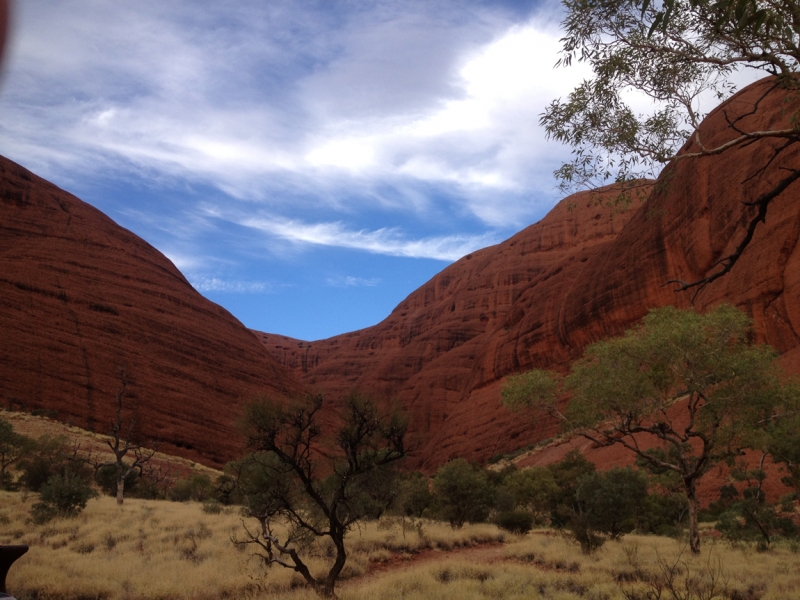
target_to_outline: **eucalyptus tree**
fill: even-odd
[[[723,305],[704,315],[671,307],[652,310],[638,327],[628,331],[624,336],[594,343],[587,348],[582,359],[573,364],[569,376],[537,369],[508,379],[502,391],[504,404],[511,408],[532,408],[544,411],[564,422],[565,427],[601,446],[620,445],[657,470],[675,472],[688,499],[691,552],[700,552],[697,483],[716,463],[739,456],[744,448],[761,448],[769,444],[769,429],[783,416],[796,413],[800,394],[796,385],[781,382],[773,348],[748,344],[749,318],[739,310]],[[562,398],[571,395],[566,407]]]
[[[562,23],[564,31],[561,67],[580,61],[589,65],[594,73],[564,99],[554,100],[540,118],[548,136],[572,146],[572,158],[555,172],[564,190],[596,186],[615,179],[625,190],[618,199],[629,203],[638,181],[658,175],[663,166],[674,160],[692,160],[729,152],[756,142],[772,140],[762,162],[743,166],[742,180],[759,178],[770,165],[781,177],[768,180],[757,197],[746,199],[744,209],[745,231],[730,253],[720,257],[704,276],[695,281],[676,281],[679,290],[698,289],[729,272],[751,241],[758,224],[764,221],[770,204],[800,178],[800,167],[792,154],[800,140],[798,60],[800,56],[800,1],[792,0],[563,0],[566,16]],[[736,70],[755,69],[775,77],[750,108],[726,115],[731,134],[721,142],[704,139],[697,128],[705,115],[701,100],[720,102],[736,91]],[[763,129],[750,117],[764,98],[778,87],[788,91],[780,126]],[[643,95],[654,102],[652,111],[637,111],[633,103]]]

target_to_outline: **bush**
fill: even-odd
[[[628,533],[635,528],[637,518],[644,513],[648,496],[647,481],[644,474],[629,467],[623,468],[615,467],[603,473],[589,473],[580,479],[576,492],[576,497],[581,504],[581,510],[592,529],[609,535],[611,539],[619,539],[624,533]]]
[[[501,513],[496,518],[496,523],[500,528],[515,534],[523,534],[528,532],[533,528],[534,520],[534,515],[526,511],[510,511]]]
[[[606,542],[606,537],[596,531],[585,515],[577,514],[572,516],[567,527],[570,537],[580,545],[581,551],[585,554],[592,554],[602,546]]]
[[[213,496],[214,490],[210,476],[203,474],[193,474],[190,477],[177,481],[174,486],[169,492],[169,498],[174,501],[178,501],[183,502],[193,500],[202,502]]]
[[[440,467],[434,478],[434,492],[437,509],[441,517],[449,522],[453,528],[461,528],[465,522],[475,523],[486,521],[493,503],[493,490],[489,482],[486,472],[460,458],[452,461]]]
[[[80,513],[85,507],[89,499],[96,497],[96,493],[81,474],[75,473],[68,470],[61,474],[52,475],[40,488],[40,501],[34,504],[31,511],[32,520],[36,523],[44,523],[57,516],[71,517]]]
[[[414,472],[403,477],[400,481],[398,495],[394,505],[395,509],[402,515],[412,517],[421,518],[423,514],[432,504],[434,500],[434,495],[429,489],[429,479],[418,472]]]
[[[522,509],[533,514],[536,523],[544,522],[561,490],[558,486],[551,470],[545,467],[534,467],[529,469],[520,470],[509,474],[504,480],[503,485],[513,499],[513,509]]]
[[[18,468],[21,472],[19,483],[25,488],[38,493],[50,477],[56,474],[62,474],[69,466],[69,449],[66,437],[62,436],[53,437],[43,436],[33,443],[31,450],[25,458],[18,463]]]

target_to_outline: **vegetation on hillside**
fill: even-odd
[[[670,473],[677,477],[688,504],[690,551],[700,553],[697,483],[716,463],[733,461],[749,448],[766,452],[780,444],[775,434],[785,419],[793,422],[800,408],[800,389],[797,384],[782,382],[776,361],[777,353],[769,347],[749,344],[750,319],[738,309],[723,305],[705,314],[668,307],[652,310],[640,326],[628,331],[624,336],[594,343],[585,350],[584,358],[574,364],[568,377],[537,369],[508,379],[503,391],[504,403],[511,408],[532,408],[561,420],[567,428],[601,446],[621,445],[637,457],[641,464],[656,473]],[[565,408],[563,400],[568,393],[571,397]]]

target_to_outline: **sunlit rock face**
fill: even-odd
[[[787,151],[760,174],[753,169],[768,162],[776,142],[764,141],[719,156],[675,162],[653,187],[644,185],[625,211],[608,208],[619,195],[612,187],[563,199],[545,218],[505,242],[461,258],[410,295],[384,321],[373,327],[312,343],[247,330],[225,310],[201,297],[165,256],[88,205],[5,159],[0,162],[0,402],[6,407],[47,410],[56,418],[101,432],[108,428],[123,367],[144,437],[161,441],[161,449],[219,465],[243,451],[234,424],[243,403],[258,393],[284,398],[310,390],[324,392],[334,406],[355,389],[398,403],[410,415],[412,452],[408,467],[429,470],[458,455],[480,462],[555,435],[557,423],[507,413],[499,399],[504,376],[535,367],[566,370],[588,344],[631,327],[652,308],[669,304],[689,307],[693,292],[676,292],[670,279],[693,280],[704,275],[743,238],[748,210],[742,202],[755,198],[787,173],[781,167],[800,164],[797,151]],[[754,318],[756,340],[775,345],[789,371],[800,372],[800,249],[800,184],[795,184],[771,204],[767,218],[731,273],[701,290],[694,303],[701,310],[725,301],[743,308]],[[759,81],[710,115],[700,131],[707,146],[736,136],[727,122],[747,112],[771,84]],[[739,125],[762,129],[787,126],[793,109],[781,91],[773,91]]]
[[[261,392],[283,397],[303,389],[265,350],[254,335],[224,309],[200,296],[166,257],[95,209],[7,159],[0,159],[0,403],[5,408],[36,410],[81,427],[107,434],[120,387],[120,372],[123,368],[129,381],[126,406],[133,408],[142,438],[156,441],[160,450],[219,465],[241,453],[240,437],[234,429],[242,402]]]
[[[384,321],[373,327],[313,343],[258,332],[268,351],[308,386],[323,390],[334,400],[356,388],[395,400],[409,412],[417,445],[411,465],[429,470],[457,455],[481,461],[552,436],[557,424],[545,419],[535,421],[507,413],[499,401],[503,377],[533,367],[564,369],[592,342],[622,332],[639,321],[651,308],[666,305],[690,306],[694,291],[676,292],[669,280],[692,281],[706,275],[720,258],[730,253],[744,236],[749,210],[743,203],[758,196],[787,174],[781,167],[800,164],[797,150],[786,151],[761,174],[755,168],[768,162],[778,141],[763,141],[717,156],[673,162],[652,189],[642,189],[642,200],[635,193],[627,210],[619,211],[605,206],[619,195],[613,188],[577,194],[562,201],[542,220],[503,243],[463,257],[413,293]],[[703,288],[693,302],[699,311],[726,301],[747,311],[754,320],[756,341],[770,343],[783,354],[783,364],[792,372],[800,371],[798,336],[800,329],[800,186],[798,182],[776,199],[732,273]],[[755,103],[771,86],[769,79],[751,85],[708,116],[700,130],[707,148],[738,135],[727,123],[752,111]],[[762,99],[753,115],[745,116],[737,125],[747,130],[788,127],[794,106],[779,89]]]

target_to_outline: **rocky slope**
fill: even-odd
[[[302,392],[301,386],[266,352],[252,333],[226,311],[198,294],[171,262],[151,246],[92,207],[8,160],[0,158],[0,403],[6,408],[42,411],[64,421],[106,434],[120,385],[120,369],[124,369],[130,382],[126,407],[134,410],[143,437],[158,442],[158,449],[219,466],[241,452],[233,424],[243,400],[260,392],[281,396]]]
[[[667,304],[689,306],[693,292],[676,292],[671,279],[693,280],[703,276],[742,239],[748,210],[742,202],[756,197],[782,176],[781,166],[799,164],[797,150],[785,152],[762,173],[755,168],[768,162],[777,142],[763,141],[718,156],[678,161],[667,167],[645,202],[634,201],[628,211],[619,213],[601,205],[617,193],[612,189],[575,195],[562,201],[545,218],[502,244],[476,252],[447,268],[403,301],[385,321],[371,328],[312,343],[258,332],[267,350],[304,383],[337,398],[354,388],[397,399],[410,414],[418,445],[413,465],[429,470],[456,455],[481,460],[548,437],[557,430],[554,422],[532,422],[506,412],[500,404],[500,388],[505,375],[535,367],[566,369],[590,342],[621,332],[638,321],[649,309]],[[790,370],[800,371],[800,248],[800,184],[796,184],[772,203],[766,220],[731,273],[701,290],[694,303],[699,310],[727,301],[746,310],[754,318],[756,337],[778,348]],[[766,79],[745,89],[706,118],[700,130],[707,147],[737,136],[727,120],[743,114],[742,127],[762,129],[787,125],[791,112],[782,91],[771,92],[751,115],[755,103],[771,84]]]

